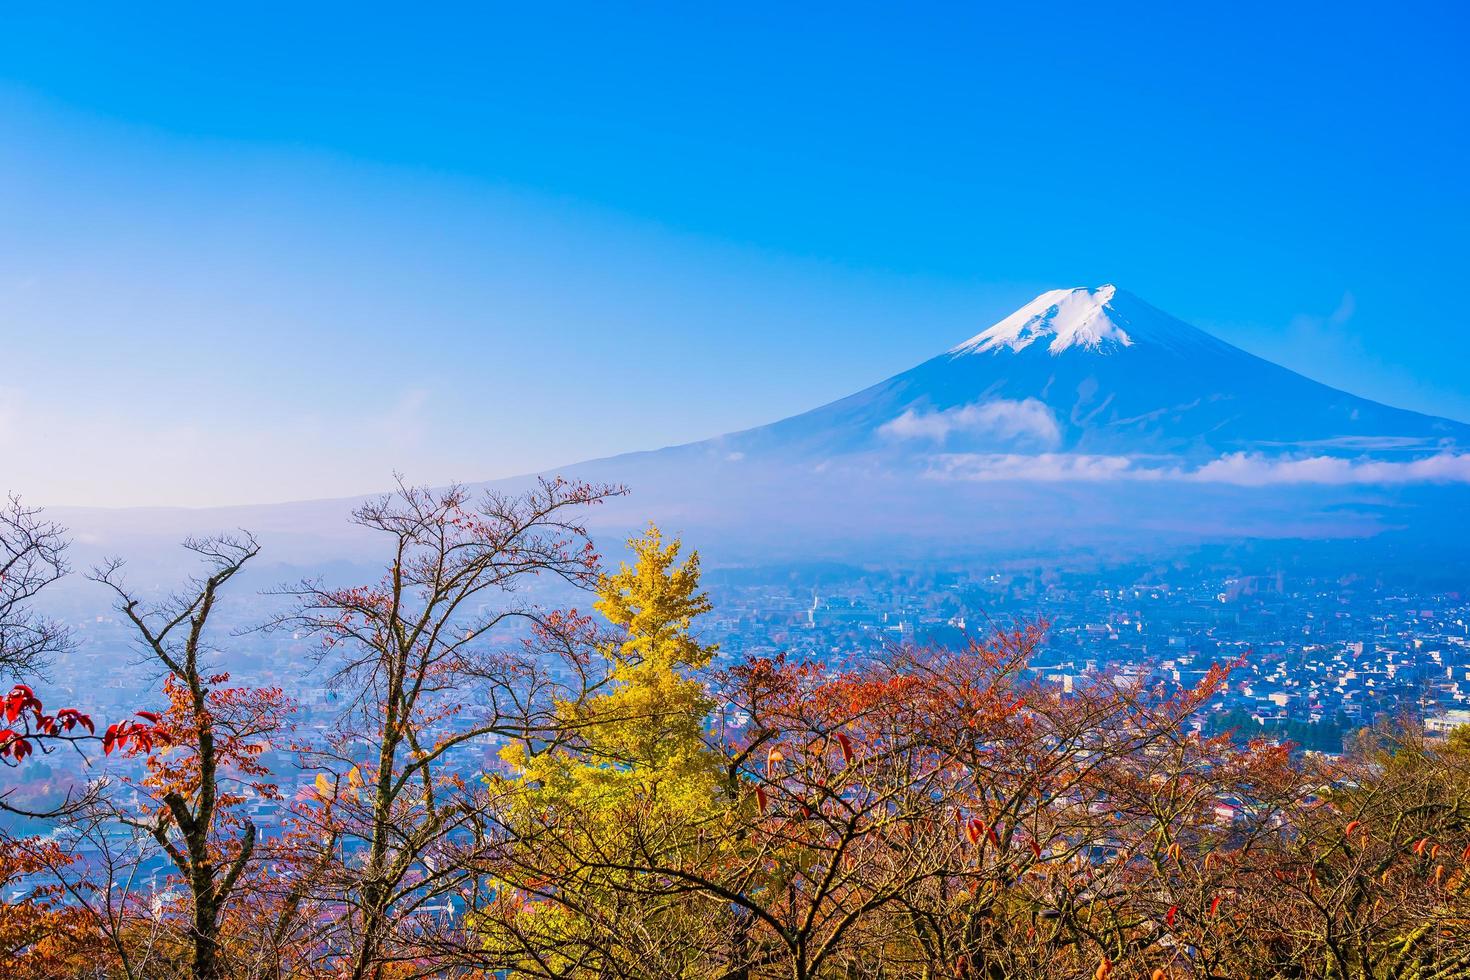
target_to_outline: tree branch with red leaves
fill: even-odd
[[[136,784],[151,805],[135,817],[119,813],[125,823],[148,832],[174,865],[189,894],[188,922],[182,931],[190,951],[190,970],[195,980],[217,980],[232,974],[221,940],[224,915],[236,898],[241,879],[257,848],[257,830],[251,821],[233,812],[248,794],[269,798],[278,795],[257,757],[282,727],[290,706],[279,689],[225,688],[229,675],[210,667],[209,626],[223,590],[259,552],[259,546],[250,534],[186,540],[185,547],[204,562],[208,571],[159,604],[147,604],[124,585],[122,561],[112,560],[94,571],[93,579],[110,588],[144,648],[168,673],[163,686],[170,705],[162,714],[141,713],[150,724],[127,723],[108,729],[106,749],[119,745],[146,754],[155,748],[164,750],[147,758],[145,777]]]

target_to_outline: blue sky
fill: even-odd
[[[0,12],[0,485],[46,503],[203,505],[346,494],[382,487],[394,468],[419,481],[477,480],[748,427],[817,405],[908,367],[976,332],[1046,288],[1115,282],[1171,313],[1318,379],[1394,404],[1470,420],[1470,243],[1470,73],[1461,49],[1470,17],[1457,5],[883,5],[483,5],[416,14],[365,5],[154,6]]]

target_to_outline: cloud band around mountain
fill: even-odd
[[[1470,483],[1470,454],[1443,453],[1415,460],[1396,462],[1323,456],[1294,459],[1281,459],[1246,453],[1229,454],[1197,467],[1159,464],[1156,460],[1143,460],[1121,455],[1046,453],[1030,455],[1007,453],[950,453],[933,456],[927,475],[931,478],[974,481],[1067,482],[1135,481],[1168,481],[1223,484],[1250,487],[1289,485],[1397,485],[1415,483]]]
[[[964,405],[938,411],[916,411],[911,408],[879,427],[878,432],[885,437],[903,439],[925,439],[941,444],[952,435],[970,435],[1009,441],[1028,441],[1047,446],[1055,446],[1060,442],[1061,432],[1055,415],[1047,405],[1037,399],[1029,397],[1021,400],[997,399]]]

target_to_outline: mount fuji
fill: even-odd
[[[1172,455],[1200,463],[1233,453],[1294,454],[1350,459],[1364,453],[1406,458],[1470,449],[1470,425],[1396,409],[1332,389],[1234,347],[1155,308],[1112,285],[1047,292],[981,333],[916,367],[851,396],[775,424],[711,441],[741,451],[796,453],[908,450],[970,451]]]
[[[679,446],[575,464],[555,471],[571,478],[627,484],[633,493],[599,512],[602,533],[620,533],[652,518],[727,560],[963,555],[1113,548],[1140,550],[1174,542],[1256,538],[1355,538],[1405,530],[1441,541],[1470,541],[1470,425],[1387,406],[1331,388],[1230,345],[1111,285],[1048,291],[992,326],[925,362],[849,396],[769,425]],[[98,544],[244,525],[287,544],[286,552],[332,554],[349,500],[207,511],[81,512],[61,516]],[[532,476],[485,485],[514,491]]]
[[[1234,347],[1111,285],[1047,291],[1003,320],[925,362],[838,401],[768,425],[681,446],[567,467],[569,475],[625,482],[634,488],[631,508],[739,543],[838,553],[847,545],[921,552],[1104,542],[1244,537],[1353,537],[1413,526],[1433,533],[1464,532],[1470,494],[1470,425],[1392,407],[1339,391]]]

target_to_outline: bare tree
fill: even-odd
[[[260,551],[254,537],[244,536],[187,540],[184,546],[204,560],[211,570],[206,576],[192,580],[184,590],[155,605],[144,604],[121,580],[122,561],[113,560],[94,571],[92,577],[115,592],[121,612],[133,626],[144,650],[170,673],[164,684],[172,706],[144,735],[149,741],[174,752],[150,756],[142,788],[161,805],[125,822],[150,834],[180,874],[191,897],[192,919],[188,931],[194,980],[215,980],[229,975],[220,944],[221,919],[256,848],[257,831],[249,819],[232,819],[228,807],[240,798],[223,785],[228,780],[247,782],[257,789],[265,771],[254,761],[250,744],[270,734],[279,724],[282,700],[279,691],[244,692],[220,687],[229,677],[209,668],[206,629],[222,588]]]
[[[66,627],[34,610],[33,602],[42,590],[65,575],[69,570],[65,560],[66,538],[61,526],[44,518],[40,509],[24,505],[18,496],[10,495],[0,507],[0,673],[15,678],[25,677],[44,669],[52,655],[66,648],[69,639]]]
[[[301,817],[320,826],[313,838],[330,840],[357,858],[338,862],[319,896],[321,907],[346,907],[333,946],[347,955],[342,974],[358,980],[380,977],[385,962],[424,940],[433,911],[475,885],[462,851],[473,847],[483,828],[484,786],[467,785],[454,771],[451,752],[488,740],[556,738],[556,701],[585,696],[578,682],[581,617],[544,611],[518,595],[537,577],[585,588],[596,583],[599,562],[578,512],[622,490],[552,480],[518,497],[489,493],[477,500],[461,486],[435,491],[405,486],[356,510],[354,521],[385,538],[390,554],[384,575],[376,585],[333,589],[311,581],[288,591],[299,607],[279,625],[320,638],[335,684],[349,706],[335,739],[307,762],[319,771],[317,808]],[[319,863],[319,854],[302,854],[301,866]]]

